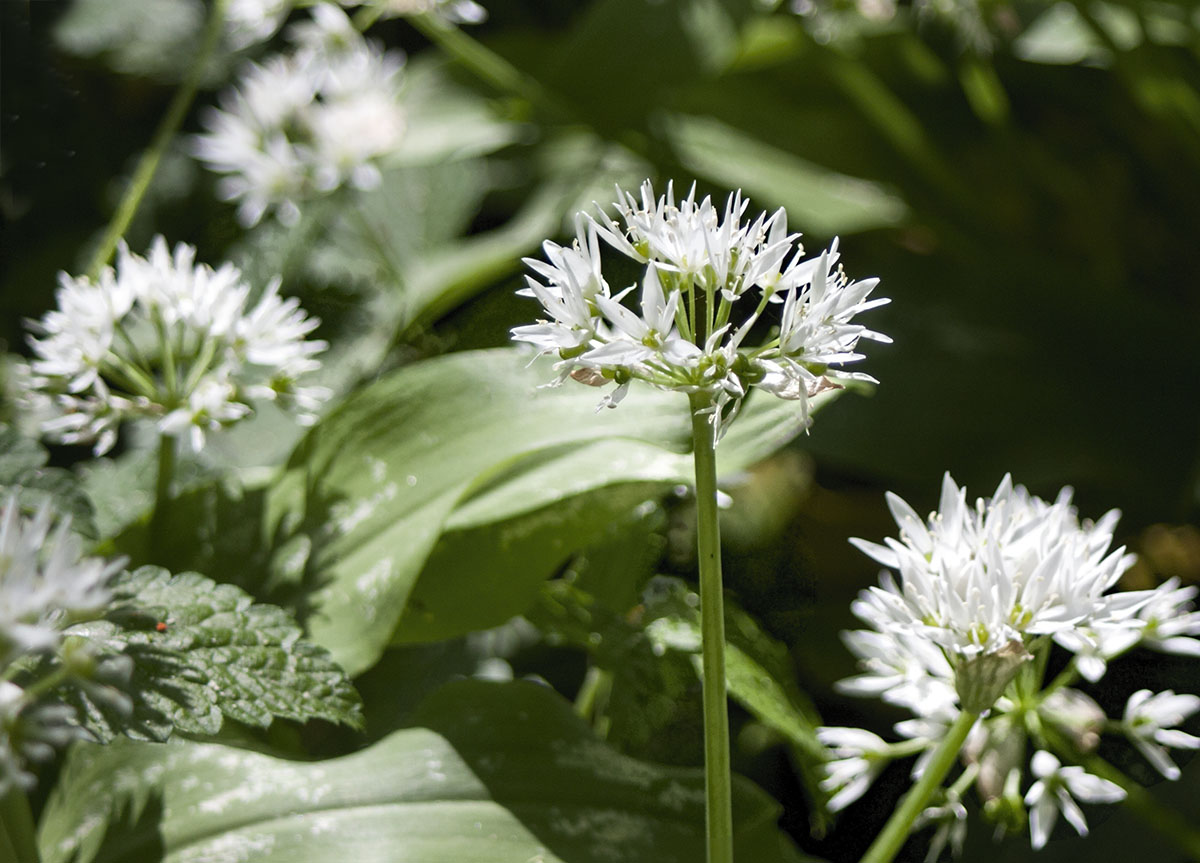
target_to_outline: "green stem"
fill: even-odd
[[[1082,766],[1087,772],[1116,784],[1125,790],[1126,796],[1122,804],[1150,827],[1172,842],[1194,861],[1200,861],[1200,832],[1179,814],[1157,802],[1149,791],[1095,754],[1083,753],[1057,730],[1046,725],[1043,730],[1048,743],[1066,760]]]
[[[550,95],[538,81],[524,74],[505,59],[466,34],[457,27],[443,22],[428,13],[422,13],[408,18],[414,27],[445,52],[497,90],[518,96],[551,116],[566,117],[569,113],[559,102]]]
[[[36,832],[31,810],[24,792],[14,784],[6,793],[0,795],[0,859],[11,860],[15,863],[39,863],[40,859],[36,843]]]
[[[174,437],[161,433],[159,443],[158,460],[154,507],[150,527],[149,547],[153,552],[156,563],[161,563],[166,559],[164,555],[167,546],[166,539],[166,516],[176,458],[176,442]]]
[[[906,794],[893,814],[861,860],[861,863],[890,863],[905,843],[913,824],[924,809],[958,757],[963,744],[979,715],[963,710],[948,730],[918,782]]]
[[[715,439],[712,413],[701,413],[712,405],[710,396],[702,392],[690,395],[696,482],[698,564],[699,568],[702,647],[707,849],[707,863],[733,863],[733,841],[730,746],[724,649],[725,645],[721,553],[717,505],[717,481]]]
[[[167,110],[154,135],[148,148],[142,156],[88,268],[88,277],[95,280],[109,261],[119,241],[123,237],[134,217],[156,172],[163,154],[181,125],[199,87],[207,61],[217,46],[222,30],[228,0],[214,0],[201,45],[183,82],[172,98]]]

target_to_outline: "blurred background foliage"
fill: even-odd
[[[408,137],[378,189],[313,201],[294,228],[268,222],[244,231],[179,138],[169,152],[127,239],[140,251],[154,234],[199,245],[201,261],[235,260],[257,285],[277,272],[317,315],[332,346],[325,381],[343,393],[421,358],[507,344],[507,330],[534,315],[532,303],[516,297],[522,257],[569,230],[571,213],[647,176],[716,195],[741,187],[759,208],[783,207],[814,251],[838,234],[851,277],[880,276],[892,301],[868,322],[896,342],[872,349],[864,367],[883,382],[873,393],[845,395],[804,435],[766,461],[726,477],[727,584],[738,604],[747,671],[736,714],[737,766],[784,804],[783,824],[805,850],[839,861],[861,853],[906,783],[902,769],[886,772],[874,791],[832,823],[818,816],[805,793],[807,726],[794,716],[884,730],[900,715],[835,694],[831,684],[853,670],[836,632],[853,624],[848,603],[877,573],[845,540],[891,533],[882,491],[894,489],[921,511],[932,510],[943,470],[984,496],[1006,471],[1044,497],[1072,484],[1083,516],[1123,509],[1119,538],[1142,555],[1129,586],[1200,579],[1200,12],[1191,0],[912,0],[795,0],[491,0],[488,21],[466,33],[491,51],[481,61],[447,35],[386,19],[371,34],[408,52]],[[23,353],[22,321],[50,307],[57,270],[79,273],[186,65],[206,12],[200,0],[9,1],[0,5],[2,49],[0,172],[0,345]],[[655,619],[686,621],[678,584],[649,581],[655,574],[691,578],[693,558],[688,496],[660,477],[638,497],[603,511],[611,525],[538,564],[554,576],[517,624],[436,642],[400,631],[382,660],[360,678],[373,738],[393,727],[438,683],[456,675],[538,674],[572,699],[618,749],[649,760],[695,765],[700,759],[698,683]],[[96,506],[100,533],[137,559],[136,519],[154,475],[132,436],[116,459],[75,469]],[[233,462],[249,487],[289,453],[299,434],[268,412],[222,439],[212,462]],[[1127,860],[1156,841],[1117,812],[1088,812],[1097,840],[1053,842],[1040,859]],[[1200,692],[1194,661],[1121,659],[1097,697],[1115,707],[1140,686]],[[253,495],[203,485],[212,465],[195,464],[197,511],[265,515]],[[967,860],[1025,859],[1024,837],[991,847],[988,827],[973,825]],[[199,105],[211,103],[243,61],[271,50],[261,46],[215,58]],[[1200,764],[1187,765],[1182,781],[1154,793],[1199,820]],[[436,571],[477,540],[465,515],[424,563]],[[68,469],[87,454],[59,448],[49,464]],[[352,743],[307,739],[306,752],[336,751]]]

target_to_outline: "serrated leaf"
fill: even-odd
[[[664,767],[623,756],[595,739],[566,703],[549,688],[523,682],[503,684],[463,681],[445,686],[420,709],[414,727],[398,731],[360,753],[316,763],[299,763],[215,744],[121,745],[76,748],[46,808],[38,840],[46,863],[129,863],[160,859],[169,863],[251,858],[260,863],[341,863],[347,859],[460,863],[472,860],[539,861],[543,863],[616,863],[621,860],[690,863],[703,857],[704,782],[700,770]],[[735,844],[739,858],[764,863],[794,863],[802,858],[775,825],[778,805],[750,783],[737,779],[734,785]]]
[[[255,603],[252,597],[233,585],[219,584],[194,572],[175,575],[149,565],[119,576],[113,585],[114,604],[104,619],[70,627],[65,634],[92,640],[103,654],[122,654],[134,662],[127,690],[134,703],[132,717],[84,689],[72,690],[70,697],[87,727],[97,738],[108,741],[121,732],[138,739],[163,740],[173,728],[193,734],[216,734],[225,718],[264,728],[277,716],[302,722],[315,719],[361,725],[361,702],[345,675],[323,649],[301,639],[301,630],[289,614],[278,607]]]

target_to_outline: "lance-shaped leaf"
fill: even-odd
[[[270,492],[269,535],[302,532],[312,548],[299,568],[312,613],[307,619],[310,634],[354,674],[370,666],[392,637],[420,573],[455,509],[485,493],[489,500],[457,526],[486,523],[560,504],[569,498],[622,484],[651,482],[664,489],[691,477],[690,428],[685,397],[642,387],[617,409],[597,413],[598,391],[570,382],[554,389],[544,386],[554,375],[547,362],[529,366],[526,357],[513,349],[457,353],[399,370],[358,392],[317,426],[293,456],[285,476]],[[496,582],[484,571],[470,584],[446,582],[452,619],[463,613],[462,598],[495,605],[497,624],[532,598],[528,579]],[[548,575],[554,564],[597,537],[594,531],[576,530],[589,517],[584,507],[562,508],[574,518],[554,526],[569,542],[551,549],[550,570],[542,550],[532,559],[503,554],[503,542],[492,564],[501,569],[519,564]],[[726,458],[735,466],[765,454],[799,430],[790,404],[747,417],[746,430],[757,429],[765,417],[774,431],[729,448],[742,456]],[[574,463],[576,451],[598,442],[625,447],[624,458],[597,459],[589,449],[585,467]],[[437,590],[422,594],[424,614],[439,612]],[[575,469],[565,472],[557,459],[566,459]],[[472,617],[473,627],[487,623]]]
[[[398,731],[359,753],[321,762],[303,764],[216,744],[153,744],[80,747],[74,752],[41,820],[40,847],[46,863],[243,860],[271,863],[342,863],[348,859],[430,863],[505,860],[547,863],[615,863],[620,862],[689,863],[703,858],[704,780],[699,770],[663,767],[622,756],[595,738],[557,693],[532,683],[493,684],[462,680],[437,692],[418,713],[416,726]],[[774,824],[779,806],[749,782],[734,783],[735,841],[739,859],[767,863],[803,859]]]

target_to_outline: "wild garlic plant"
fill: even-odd
[[[157,508],[161,510],[170,486],[179,438],[193,451],[201,450],[207,436],[250,416],[254,402],[273,401],[294,412],[300,424],[311,424],[330,390],[306,381],[321,365],[316,355],[325,350],[326,342],[306,338],[320,323],[302,310],[296,298],[281,298],[277,279],[252,303],[250,288],[237,268],[227,263],[215,270],[195,261],[196,248],[180,243],[171,251],[162,237],[157,237],[145,258],[120,245],[115,269],[104,268],[96,279],[60,274],[56,308],[30,324],[33,359],[21,371],[23,398],[47,439],[67,444],[90,443],[98,456],[112,449],[122,422],[150,420],[161,436]]]
[[[537,298],[548,317],[534,324],[515,328],[511,336],[557,358],[558,385],[569,379],[595,387],[613,386],[596,409],[617,407],[634,381],[688,395],[692,420],[700,587],[708,861],[730,863],[733,852],[723,604],[717,500],[716,445],[753,387],[797,403],[803,423],[809,423],[808,399],[845,381],[874,379],[842,368],[865,357],[856,350],[860,339],[887,342],[888,338],[854,321],[855,316],[889,301],[867,298],[879,280],[852,281],[840,270],[837,242],[816,257],[806,257],[797,234],[788,232],[785,210],[743,221],[750,202],[738,192],[730,195],[722,211],[707,197],[697,201],[695,186],[677,204],[672,185],[658,198],[647,180],[637,196],[617,189],[616,220],[603,211],[576,215],[576,236],[568,248],[549,241],[542,245],[546,260],[524,259],[534,274],[520,293]],[[602,245],[644,267],[638,283],[614,289],[604,275]],[[753,332],[769,329],[762,344],[749,344]]]
[[[936,826],[927,860],[936,860],[948,844],[957,854],[965,838],[967,813],[961,801],[972,789],[981,799],[985,816],[1003,833],[1028,829],[1033,849],[1044,847],[1060,813],[1083,836],[1088,829],[1079,803],[1113,803],[1126,799],[1135,786],[1094,753],[1103,733],[1124,735],[1167,780],[1179,778],[1168,749],[1200,749],[1200,740],[1177,727],[1200,709],[1197,695],[1139,690],[1130,696],[1122,717],[1110,720],[1096,701],[1072,684],[1099,682],[1111,660],[1137,646],[1183,655],[1200,656],[1200,613],[1191,606],[1198,590],[1171,580],[1152,590],[1126,591],[1114,588],[1134,558],[1122,548],[1109,550],[1119,514],[1114,509],[1095,522],[1080,521],[1067,488],[1052,502],[1042,501],[1006,476],[991,497],[971,502],[947,473],[943,481],[939,509],[924,520],[894,493],[886,497],[900,534],[880,544],[855,538],[855,546],[886,567],[878,585],[860,593],[851,610],[868,628],[844,633],[845,644],[858,660],[862,673],[839,683],[843,693],[878,697],[913,714],[893,727],[900,740],[892,744],[864,729],[827,727],[817,733],[834,755],[824,766],[822,785],[835,812],[855,802],[890,761],[915,756],[912,788],[863,860],[872,863],[893,860],[913,828]],[[1046,667],[1054,644],[1072,654],[1066,668],[1047,682]],[[963,768],[947,788],[940,786],[957,761]]]

